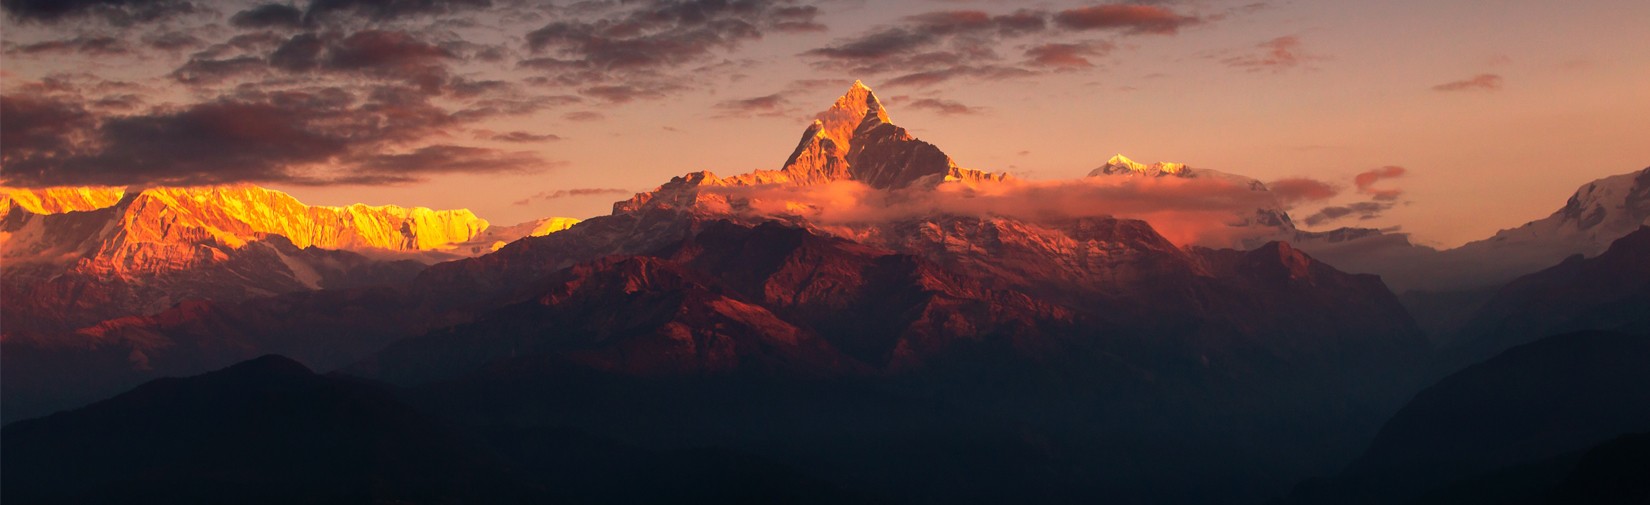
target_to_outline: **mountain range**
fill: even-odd
[[[670,490],[721,500],[902,502],[1205,503],[1366,495],[1362,476],[1423,417],[1486,379],[1454,379],[1454,374],[1511,376],[1543,367],[1525,345],[1557,333],[1608,329],[1624,347],[1644,339],[1650,228],[1642,228],[1647,171],[1594,183],[1552,218],[1498,235],[1493,247],[1529,263],[1567,253],[1522,271],[1502,262],[1494,271],[1511,282],[1438,284],[1489,292],[1450,335],[1429,335],[1381,273],[1386,258],[1432,258],[1405,268],[1434,268],[1492,245],[1438,252],[1376,230],[1301,231],[1268,185],[1251,178],[1173,163],[1145,165],[1119,155],[1077,181],[1032,181],[965,167],[897,125],[871,89],[858,83],[811,123],[780,168],[726,177],[696,171],[615,204],[611,214],[578,221],[558,217],[498,228],[468,212],[387,206],[311,207],[277,191],[254,187],[13,189],[0,203],[5,254],[0,394],[8,423],[3,432],[8,475],[40,475],[39,485],[5,487],[6,500],[93,500],[141,491],[158,502],[224,498],[237,480],[192,461],[222,461],[226,472],[266,472],[270,467],[242,453],[189,449],[260,436],[258,452],[278,451],[282,440],[341,440],[350,444],[293,446],[348,469],[254,479],[244,493],[294,481],[293,494],[420,502],[489,500],[656,501]],[[1503,457],[1457,476],[1583,450],[1612,436],[1650,429],[1625,422],[1568,439],[1577,443]],[[95,471],[69,475],[65,450],[89,442],[112,448]],[[1189,194],[1222,203],[1187,212],[1169,201]],[[278,404],[291,423],[248,418]],[[1415,483],[1417,494],[1449,480]],[[430,459],[392,463],[410,452]],[[302,461],[296,451],[271,461]]]

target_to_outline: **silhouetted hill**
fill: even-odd
[[[1481,360],[1505,349],[1549,335],[1580,330],[1602,330],[1635,333],[1650,332],[1650,227],[1641,227],[1637,231],[1617,240],[1604,253],[1592,258],[1574,256],[1555,266],[1517,279],[1504,287],[1480,309],[1463,330],[1456,347],[1445,350],[1444,367],[1457,367]]]
[[[196,377],[158,379],[119,396],[76,410],[7,425],[0,433],[4,446],[4,500],[8,503],[432,503],[518,502],[548,495],[518,482],[479,442],[463,436],[404,403],[384,387],[349,377],[321,376],[287,358],[270,355]]]
[[[1531,496],[1557,485],[1570,468],[1580,468],[1576,454],[1620,435],[1650,430],[1650,351],[1650,336],[1607,332],[1582,332],[1553,336],[1509,350],[1485,362],[1464,369],[1425,389],[1388,422],[1365,453],[1337,478],[1308,482],[1296,490],[1293,503],[1407,503],[1421,498],[1427,503],[1459,503],[1467,496],[1491,504]],[[1592,478],[1607,480],[1615,462],[1602,462],[1575,476],[1583,490],[1606,486],[1584,480]],[[1614,461],[1609,453],[1594,457]]]

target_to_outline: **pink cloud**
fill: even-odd
[[[1504,78],[1495,74],[1480,74],[1470,78],[1459,80],[1433,86],[1434,90],[1443,92],[1466,91],[1496,91],[1502,88]]]
[[[1361,173],[1355,176],[1354,183],[1360,193],[1371,195],[1374,200],[1385,201],[1394,201],[1403,193],[1402,189],[1379,189],[1372,187],[1379,181],[1401,177],[1407,173],[1406,168],[1399,166],[1385,166],[1380,168]]]
[[[933,189],[879,190],[851,180],[808,186],[777,185],[703,188],[706,192],[722,197],[699,201],[712,202],[706,210],[762,216],[795,216],[828,230],[851,230],[863,226],[943,215],[1010,218],[1035,223],[1056,223],[1073,219],[1109,217],[1145,220],[1174,244],[1228,247],[1265,231],[1235,225],[1242,217],[1276,203],[1272,194],[1227,181],[1208,179],[1156,178],[1087,178],[1061,181],[1012,181],[979,185],[945,184]]]
[[[1340,190],[1332,184],[1309,178],[1297,177],[1277,180],[1268,184],[1270,191],[1277,196],[1282,203],[1291,204],[1318,201],[1330,199],[1338,195]]]

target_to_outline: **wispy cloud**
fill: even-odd
[[[1495,74],[1480,74],[1472,77],[1440,84],[1432,87],[1434,91],[1449,92],[1472,91],[1497,91],[1502,88],[1504,80],[1502,76]]]

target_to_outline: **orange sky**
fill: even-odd
[[[229,4],[152,21],[113,23],[101,11],[81,16],[7,12],[2,84],[8,97],[26,96],[48,77],[75,83],[83,100],[135,94],[139,106],[95,110],[104,116],[161,115],[257,90],[376,85],[374,79],[407,80],[417,65],[433,62],[447,79],[501,82],[499,97],[539,99],[530,111],[434,126],[367,146],[403,154],[433,144],[498,150],[496,160],[521,151],[537,159],[504,170],[454,163],[389,184],[382,179],[407,157],[376,160],[373,184],[295,184],[289,180],[255,180],[315,204],[380,203],[469,208],[501,225],[552,215],[583,217],[604,213],[626,191],[644,191],[686,171],[709,170],[722,174],[779,168],[813,113],[828,106],[857,77],[872,86],[888,105],[894,122],[944,149],[965,167],[1013,173],[1031,179],[1077,178],[1118,152],[1145,162],[1168,160],[1271,180],[1295,176],[1312,177],[1343,188],[1332,204],[1368,199],[1354,188],[1354,175],[1386,166],[1404,166],[1403,176],[1379,182],[1384,190],[1402,190],[1393,207],[1377,219],[1332,221],[1321,226],[1400,226],[1422,243],[1451,246],[1544,216],[1588,180],[1650,166],[1650,50],[1642,31],[1650,22],[1650,2],[1606,0],[1572,4],[1532,0],[1477,1],[1163,2],[1118,9],[1095,3],[774,1],[757,17],[729,17],[754,27],[757,37],[732,24],[674,25],[653,34],[678,42],[714,32],[717,42],[696,46],[645,46],[668,59],[644,63],[580,49],[534,43],[535,34],[568,19],[600,20],[622,14],[558,8],[536,10],[498,5],[395,17],[366,11],[300,27],[250,28],[232,19],[253,4]],[[275,42],[309,31],[339,40],[364,30],[404,33],[443,49],[442,59],[395,59],[392,66],[360,67],[337,55],[309,73],[244,73],[214,83],[184,82],[179,71],[190,59],[228,61],[237,54],[273,62],[273,52],[203,52],[234,37],[268,33]],[[541,58],[598,61],[601,73],[557,73],[523,63]],[[1022,11],[1045,27],[1027,31],[1004,24],[970,28],[969,22]],[[445,90],[431,101],[451,112],[482,101]],[[865,57],[858,53],[889,33],[910,36]],[[507,131],[559,137],[523,142],[492,140]],[[191,33],[196,43],[162,49],[165,34]],[[917,69],[953,77],[936,82],[913,78]],[[85,43],[100,37],[111,39],[117,51]],[[641,10],[663,11],[679,2],[659,1]],[[78,40],[77,50],[42,44]],[[324,166],[358,163],[334,156]],[[806,17],[781,9],[814,9]],[[949,12],[942,25],[932,13]]]

